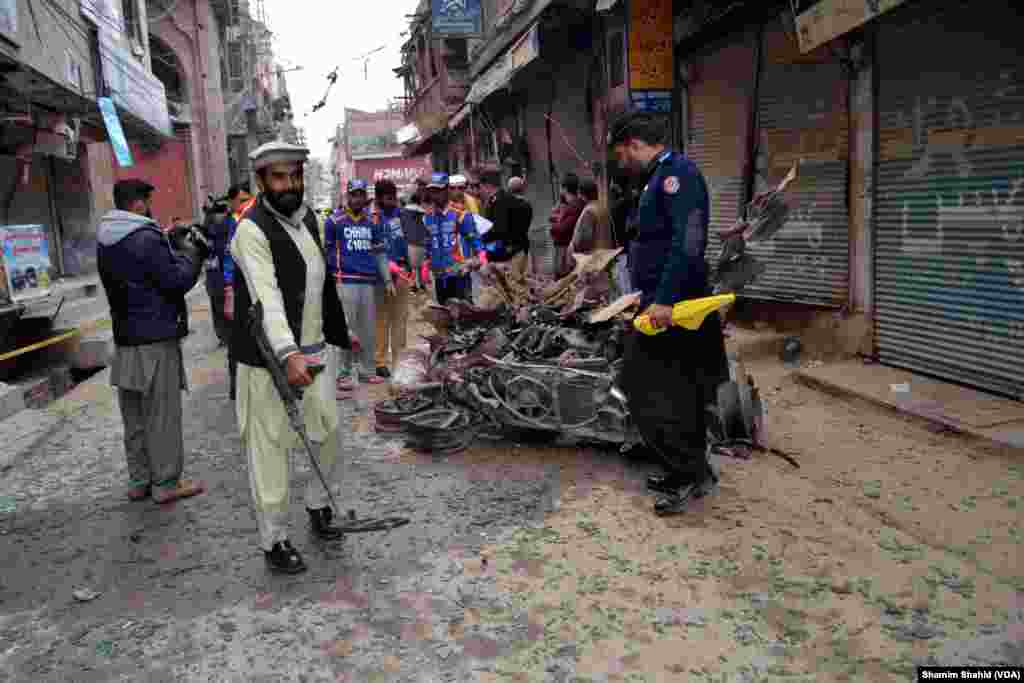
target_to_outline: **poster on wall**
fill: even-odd
[[[674,69],[673,54],[673,0],[631,0],[630,5],[628,40],[629,86],[633,90],[671,90],[673,86]]]
[[[47,234],[44,225],[12,225],[0,227],[0,245],[2,245],[2,259],[0,259],[0,275],[11,298],[15,301],[47,296],[54,273],[50,258]]]
[[[18,21],[18,4],[17,0],[0,0],[0,35],[17,45]]]
[[[432,32],[435,37],[473,37],[482,35],[482,19],[481,0],[432,0]]]

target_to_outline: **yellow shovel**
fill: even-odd
[[[672,324],[693,331],[698,330],[708,315],[725,307],[735,302],[736,295],[732,293],[724,294],[683,301],[673,305]],[[656,328],[648,315],[640,315],[634,318],[634,328],[647,335],[655,335],[665,330],[665,328]]]

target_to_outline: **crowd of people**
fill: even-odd
[[[228,348],[229,389],[247,458],[262,547],[271,570],[294,574],[305,567],[288,534],[289,476],[288,453],[298,440],[267,364],[271,352],[293,386],[301,389],[302,418],[326,481],[333,483],[340,445],[337,401],[350,397],[357,383],[387,383],[406,344],[410,303],[429,292],[440,305],[457,298],[492,307],[500,301],[488,275],[503,268],[521,275],[528,269],[533,211],[522,175],[504,181],[498,168],[481,168],[470,178],[438,172],[418,181],[407,197],[388,179],[371,186],[363,178],[348,181],[343,203],[324,220],[304,202],[303,175],[308,149],[273,141],[251,155],[259,191],[244,183],[229,190],[230,209],[203,232],[183,225],[164,232],[151,216],[153,186],[139,180],[120,181],[114,188],[115,209],[104,217],[98,229],[98,267],[110,304],[116,350],[110,379],[119,392],[131,499],[163,503],[203,493],[204,483],[183,478],[182,390],[186,385],[180,340],[189,333],[185,296],[206,269],[216,333]],[[709,199],[703,176],[688,158],[666,147],[660,123],[640,113],[616,124],[609,140],[623,169],[645,183],[642,197],[613,183],[610,207],[600,199],[597,184],[570,174],[562,178],[560,200],[548,218],[556,253],[552,275],[559,277],[574,269],[574,254],[627,246],[629,286],[642,293],[641,305],[658,327],[671,327],[673,303],[709,294],[705,262]],[[674,328],[657,337],[629,336],[621,385],[645,444],[665,460],[667,473],[649,481],[659,515],[678,512],[714,478],[707,462],[703,405],[727,372],[720,324],[714,314],[697,333]],[[340,538],[327,488],[313,479],[306,488],[305,502],[314,536],[327,540]],[[258,302],[263,313],[262,334],[255,334],[251,317]]]

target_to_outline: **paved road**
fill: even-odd
[[[22,413],[9,430],[21,436],[0,487],[7,511],[0,514],[0,680],[110,680],[367,681],[386,673],[389,680],[430,681],[470,679],[472,669],[494,658],[493,646],[525,637],[526,623],[476,641],[472,633],[453,640],[448,633],[460,623],[468,601],[488,600],[487,577],[464,577],[461,562],[510,529],[540,521],[557,485],[557,470],[534,469],[528,477],[496,478],[437,461],[400,455],[401,444],[350,430],[343,445],[346,468],[341,505],[362,515],[399,514],[413,518],[409,526],[384,534],[351,535],[335,547],[317,544],[308,534],[302,504],[293,504],[293,537],[311,570],[299,577],[275,578],[265,570],[250,501],[246,468],[226,391],[223,350],[218,348],[201,310],[185,348],[191,383],[185,406],[186,474],[206,479],[209,491],[203,496],[166,507],[125,501],[121,423],[105,371],[49,410]],[[293,459],[293,501],[301,501],[300,490],[310,472],[298,453]],[[81,586],[102,593],[92,602],[76,602],[71,593]],[[354,424],[358,417],[352,402],[339,404],[344,423]]]

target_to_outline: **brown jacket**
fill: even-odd
[[[592,201],[586,205],[578,220],[573,234],[570,251],[577,253],[589,253],[595,250],[610,249],[614,248],[608,212],[604,204],[599,201]]]

